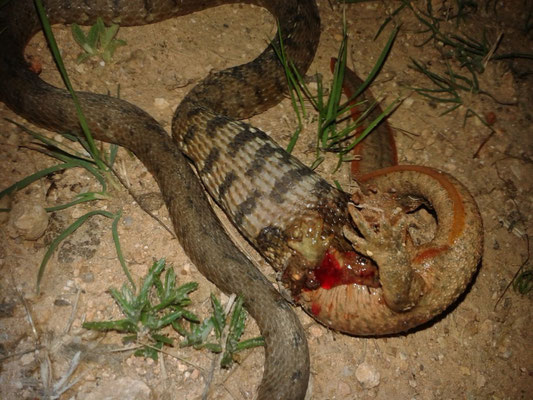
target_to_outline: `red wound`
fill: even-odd
[[[365,258],[352,251],[342,253],[333,248],[329,248],[325,255],[320,266],[313,271],[318,282],[320,282],[320,287],[324,289],[329,289],[341,285],[357,284],[375,287],[379,286],[377,279],[377,268]]]
[[[314,315],[319,315],[321,311],[321,305],[317,303],[312,303],[311,308],[311,313]]]

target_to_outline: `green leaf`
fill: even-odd
[[[60,164],[44,169],[24,178],[5,189],[0,192],[0,198],[1,198],[23,188],[36,181],[48,175],[58,171],[67,169],[72,168],[78,166],[74,163],[70,163],[66,163]]]
[[[83,31],[78,24],[74,23],[71,26],[71,32],[74,39],[79,46],[83,48],[87,42],[87,38],[85,35]]]
[[[87,202],[107,199],[111,198],[107,193],[103,192],[86,192],[77,195],[73,201],[60,205],[44,208],[48,212],[53,212],[68,208],[73,206],[79,204]]]
[[[91,322],[84,322],[82,325],[83,328],[92,330],[103,331],[107,331],[114,330],[120,332],[137,332],[138,330],[137,326],[132,322],[128,319],[122,319],[124,320],[113,321]]]
[[[163,343],[164,344],[171,345],[173,344],[173,340],[170,338],[166,336],[157,334],[151,334],[152,338],[157,342]]]
[[[158,358],[158,350],[162,350],[161,349],[163,345],[163,342],[156,342],[153,346],[149,347],[150,346],[145,346],[140,349],[136,350],[133,354],[138,357],[143,357],[150,358],[157,362]]]
[[[92,58],[92,54],[88,53],[81,53],[77,56],[76,61],[76,63],[79,64],[83,63],[89,59],[91,56]]]
[[[112,43],[113,39],[117,33],[119,28],[119,25],[115,24],[113,24],[108,27],[104,27],[104,28],[101,33],[100,40],[100,44],[103,49],[106,49]]]
[[[211,293],[211,300],[214,312],[212,317],[211,317],[214,329],[215,329],[215,334],[217,338],[220,338],[223,330],[226,324],[226,316],[223,308],[218,298]]]
[[[193,346],[196,348],[201,348],[207,338],[214,328],[213,323],[213,318],[207,318],[201,323],[197,324],[191,323],[190,326],[190,330],[188,331],[180,324],[172,324],[176,329],[184,338],[180,343],[180,347],[186,347]]]
[[[73,100],[81,128],[90,146],[92,156],[95,162],[102,171],[108,170],[100,158],[100,154],[88,127],[87,122],[83,113],[78,99],[67,73],[60,53],[44,8],[41,0],[35,0],[36,8],[40,19],[43,26],[43,30],[62,78]]]
[[[105,26],[101,17],[98,17],[95,24],[89,30],[87,43],[92,49],[96,50],[99,45],[100,41],[100,39],[105,29]]]
[[[214,353],[221,353],[222,351],[222,347],[220,344],[214,343],[205,343],[203,347],[209,350]]]
[[[183,315],[183,310],[179,310],[167,314],[159,320],[159,324],[157,328],[158,329],[159,329],[166,326],[171,324],[174,321],[182,317]]]
[[[130,284],[134,291],[136,290],[136,286],[130,273],[123,255],[122,250],[120,243],[118,231],[118,223],[122,215],[122,211],[119,211],[115,216],[113,220],[112,227],[112,235],[115,246],[117,257],[121,265],[123,271],[130,283]]]

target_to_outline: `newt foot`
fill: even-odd
[[[409,310],[418,304],[425,285],[423,280],[412,266],[408,242],[406,218],[400,215],[401,209],[397,208],[388,217],[383,209],[370,208],[372,216],[377,214],[376,222],[369,222],[371,216],[364,205],[359,205],[360,211],[355,205],[350,203],[348,209],[354,224],[362,236],[360,236],[349,226],[343,227],[343,233],[356,251],[374,260],[378,266],[381,286],[383,290],[384,299],[388,307],[395,311],[400,312]]]

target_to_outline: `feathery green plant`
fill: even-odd
[[[108,331],[112,330],[124,333],[133,333],[124,338],[124,342],[141,341],[150,343],[142,344],[140,349],[136,350],[135,355],[149,357],[157,361],[158,351],[165,345],[172,345],[172,339],[160,333],[162,329],[170,325],[177,319],[184,318],[194,321],[198,321],[197,317],[192,313],[184,308],[191,303],[189,293],[197,289],[198,285],[195,281],[176,287],[176,278],[173,268],[168,269],[163,283],[160,277],[166,265],[165,259],[161,259],[154,263],[144,278],[138,294],[134,293],[128,285],[124,284],[121,290],[110,289],[111,294],[121,309],[126,318],[115,321],[87,322],[83,324],[83,328],[101,331]],[[152,298],[157,298],[157,303],[153,304]],[[151,291],[156,292],[153,297]]]
[[[134,294],[128,286],[124,285],[121,291],[110,289],[111,294],[125,315],[124,319],[113,321],[87,322],[83,324],[83,328],[101,331],[114,331],[133,334],[124,337],[123,343],[136,342],[141,346],[134,352],[136,356],[148,357],[157,360],[159,351],[165,346],[172,346],[174,340],[160,331],[171,325],[184,339],[179,342],[181,347],[192,346],[196,349],[207,349],[215,353],[223,353],[220,366],[227,367],[234,361],[236,353],[246,349],[264,345],[264,339],[258,337],[241,341],[247,315],[243,307],[242,297],[237,298],[231,311],[225,311],[220,302],[215,296],[211,295],[213,314],[201,322],[197,316],[185,308],[192,303],[188,295],[199,287],[195,281],[178,286],[176,276],[172,268],[167,269],[164,281],[161,280],[161,275],[166,265],[165,260],[161,259],[155,262],[144,279],[138,294]],[[189,329],[181,323],[183,319],[189,322]],[[227,326],[227,335],[223,335]]]
[[[265,345],[263,337],[257,337],[240,341],[241,337],[244,332],[247,315],[243,307],[243,301],[242,297],[237,297],[232,307],[232,312],[225,311],[220,302],[212,293],[211,295],[211,301],[213,309],[213,315],[200,322],[189,320],[189,330],[178,321],[173,322],[174,327],[185,339],[179,343],[181,347],[186,347],[191,346],[197,349],[205,348],[215,353],[222,353],[221,362],[221,367],[226,368],[230,366],[236,360],[235,354],[244,350]],[[210,336],[214,336],[215,341],[209,341]],[[224,334],[227,327],[227,335]]]

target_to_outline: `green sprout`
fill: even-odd
[[[109,63],[118,47],[126,45],[126,41],[115,38],[119,28],[119,25],[113,24],[108,27],[105,26],[102,18],[98,17],[96,23],[92,26],[90,28],[87,34],[85,34],[78,24],[72,24],[71,28],[73,37],[77,43],[83,50],[85,51],[79,54],[76,61],[78,64],[84,62],[92,57],[100,57],[104,62]]]

